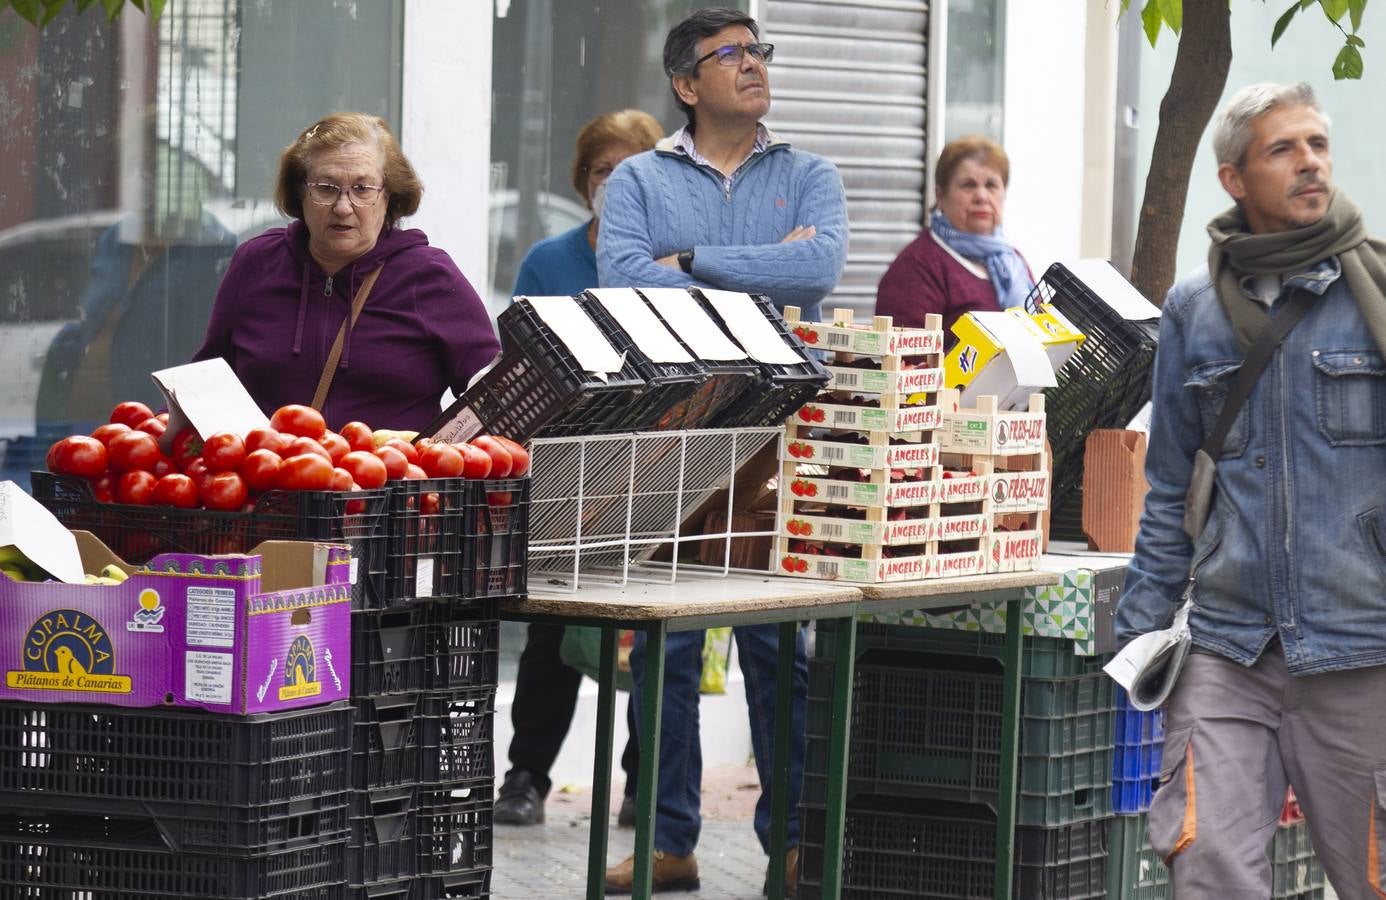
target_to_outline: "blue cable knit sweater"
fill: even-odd
[[[655,149],[626,158],[606,183],[605,203],[599,225],[597,259],[600,284],[609,287],[708,287],[768,295],[778,307],[799,305],[805,321],[821,321],[821,301],[836,285],[843,272],[848,244],[848,225],[844,190],[838,170],[823,157],[794,149],[778,138],[737,172],[729,192],[724,192],[722,174],[712,167],[694,163],[666,137]],[[690,249],[695,252],[692,277],[678,269],[658,264],[655,260]],[[799,225],[816,227],[814,238],[783,244],[782,238]]]

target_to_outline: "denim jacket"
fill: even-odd
[[[1116,621],[1119,642],[1168,625],[1193,570],[1191,633],[1194,645],[1250,666],[1278,633],[1290,673],[1303,675],[1386,663],[1386,364],[1367,330],[1335,258],[1288,280],[1274,306],[1280,310],[1292,289],[1309,290],[1322,295],[1273,356],[1234,423],[1217,464],[1216,489],[1207,525],[1195,543],[1180,528],[1193,456],[1212,428],[1244,355],[1205,271],[1173,287],[1164,306],[1153,379],[1154,403],[1146,465],[1149,492]]]

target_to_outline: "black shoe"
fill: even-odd
[[[636,804],[635,797],[630,795],[624,795],[617,819],[618,828],[631,829],[635,828],[636,816]]]
[[[500,789],[494,806],[493,819],[495,823],[521,826],[541,824],[545,821],[544,808],[544,799],[533,784],[530,773],[521,769],[508,773]]]

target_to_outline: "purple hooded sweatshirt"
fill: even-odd
[[[370,251],[329,277],[309,254],[307,228],[300,220],[281,228],[273,228],[239,246],[219,287],[203,346],[193,355],[194,361],[223,357],[267,416],[286,403],[310,404],[332,345],[364,277],[384,263],[384,267],[354,327],[349,328],[340,361],[323,412],[330,429],[358,419],[374,428],[421,429],[439,414],[445,387],[459,394],[472,375],[491,361],[500,347],[481,299],[446,253],[429,245],[421,229],[385,228]]]

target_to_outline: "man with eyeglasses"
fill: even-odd
[[[769,67],[775,46],[760,41],[756,22],[738,9],[710,8],[694,12],[670,30],[664,48],[664,67],[675,99],[689,123],[649,151],[625,159],[608,180],[596,251],[601,285],[615,287],[707,287],[768,295],[778,307],[798,305],[807,321],[819,321],[822,300],[836,286],[844,267],[849,235],[844,190],[837,168],[821,157],[791,147],[760,123],[770,109]],[[700,830],[701,757],[698,721],[698,689],[704,633],[673,633],[667,637],[653,875],[654,891],[697,890],[699,882],[695,850]],[[769,786],[773,764],[790,766],[790,812],[786,894],[796,896],[799,833],[798,804],[802,779],[807,672],[805,636],[797,634],[791,760],[772,759],[778,627],[764,624],[734,629],[745,680],[754,750],[762,793],[756,808],[755,831],[766,851],[769,846]],[[605,889],[612,894],[632,892],[634,857],[608,870]],[[643,681],[645,644],[638,632],[631,664],[638,694]]]

